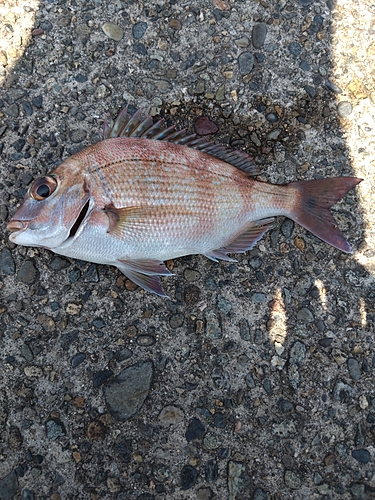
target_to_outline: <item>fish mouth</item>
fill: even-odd
[[[17,220],[11,220],[7,225],[7,230],[8,230],[13,233],[16,232],[24,230],[27,226],[24,222]]]

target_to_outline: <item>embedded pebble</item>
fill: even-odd
[[[82,129],[74,129],[69,132],[70,140],[74,143],[79,143],[85,140],[87,136],[87,134],[86,130]]]
[[[254,25],[252,32],[252,43],[254,47],[254,48],[259,49],[264,43],[266,38],[267,32],[267,25],[264,23],[258,23]]]
[[[187,490],[191,488],[195,485],[198,475],[198,471],[193,466],[189,465],[185,465],[182,470],[181,473],[180,479],[181,485],[181,489],[183,490]]]
[[[15,264],[11,253],[9,249],[5,247],[4,247],[1,252],[1,264],[0,262],[1,273],[5,275],[14,275],[15,271]]]
[[[208,310],[205,315],[206,319],[206,336],[212,339],[218,339],[222,337],[222,333],[221,324],[219,318],[214,310]]]
[[[304,307],[300,309],[297,314],[297,319],[300,320],[310,323],[314,321],[314,317],[312,313],[308,308]]]
[[[239,70],[241,75],[243,76],[248,74],[252,71],[254,64],[254,57],[252,53],[248,52],[242,52],[238,58]]]
[[[301,488],[302,482],[299,476],[292,471],[290,470],[286,470],[284,475],[284,479],[285,485],[289,488],[293,489],[297,489]]]
[[[184,415],[184,413],[182,409],[176,406],[170,405],[165,407],[161,410],[161,411],[158,418],[159,423],[164,426],[169,426],[180,422],[183,421]]]
[[[53,441],[57,440],[58,438],[63,437],[66,435],[66,429],[62,421],[58,418],[52,418],[46,422],[46,431],[47,437]]]
[[[18,488],[18,481],[17,476],[14,470],[8,474],[0,479],[0,498],[5,500],[9,500],[15,496],[13,495],[16,495]]]
[[[139,39],[143,37],[147,29],[148,25],[146,22],[140,22],[133,25],[132,30],[133,37],[136,39]]]
[[[249,46],[250,42],[250,40],[246,37],[245,36],[240,38],[236,40],[235,39],[235,43],[238,47],[242,48],[245,48]]]
[[[102,29],[105,34],[111,39],[112,39],[116,41],[120,41],[123,37],[124,33],[122,28],[119,26],[111,22],[107,22],[102,25]]]
[[[218,127],[217,126],[210,118],[206,116],[203,116],[197,119],[194,125],[194,126],[196,133],[200,135],[205,135],[214,134],[218,131]]]
[[[338,114],[341,118],[345,118],[351,114],[353,110],[353,108],[350,102],[346,101],[342,101],[338,104],[337,109]]]
[[[371,460],[371,456],[370,452],[366,449],[356,449],[358,450],[353,450],[351,454],[354,459],[361,463],[367,463]]]
[[[190,422],[187,429],[185,433],[185,437],[188,442],[190,442],[196,439],[198,439],[202,438],[205,432],[205,428],[203,424],[198,418],[194,417]]]
[[[219,295],[217,305],[219,310],[225,314],[228,315],[232,308],[232,303],[226,299]]]
[[[361,371],[360,366],[358,362],[355,358],[348,358],[347,362],[349,375],[350,376],[352,380],[359,380],[361,377]]]
[[[104,388],[105,402],[110,412],[116,420],[125,421],[135,415],[141,408],[149,392],[153,375],[153,363],[149,360],[145,360],[126,368],[115,377],[110,380]]]
[[[235,500],[239,494],[243,494],[248,490],[250,483],[251,479],[247,469],[246,463],[240,461],[236,461],[230,460],[228,466],[228,487],[229,493],[228,500]]]
[[[37,270],[34,265],[33,262],[29,261],[24,261],[21,265],[21,266],[17,274],[18,279],[22,282],[26,284],[30,284],[35,282],[37,278]]]

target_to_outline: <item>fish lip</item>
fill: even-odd
[[[16,233],[20,231],[24,231],[27,227],[27,225],[26,223],[19,220],[10,220],[7,225],[7,230],[13,233]]]

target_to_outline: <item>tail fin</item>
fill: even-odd
[[[296,202],[293,211],[289,216],[296,222],[327,243],[347,253],[352,253],[352,248],[341,233],[337,227],[334,218],[328,209],[338,201],[351,189],[363,180],[355,177],[337,177],[323,179],[294,182],[289,184],[288,187],[293,188],[297,191],[296,196]]]

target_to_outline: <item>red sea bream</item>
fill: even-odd
[[[251,157],[244,152],[234,151],[169,127],[164,130],[160,122],[153,124],[151,118],[141,119],[139,111],[132,118],[124,108],[112,128],[104,127],[103,140],[82,150],[67,159],[51,172],[32,183],[24,200],[8,224],[11,242],[21,245],[47,248],[58,254],[97,263],[115,266],[138,285],[161,296],[165,294],[158,277],[171,275],[163,261],[191,254],[202,254],[213,260],[233,260],[228,254],[244,252],[252,248],[265,232],[271,228],[274,216],[287,216],[326,242],[345,252],[351,252],[350,246],[338,229],[329,209],[362,179],[351,177],[341,177],[293,182],[286,185],[274,185],[253,179],[259,172]]]

